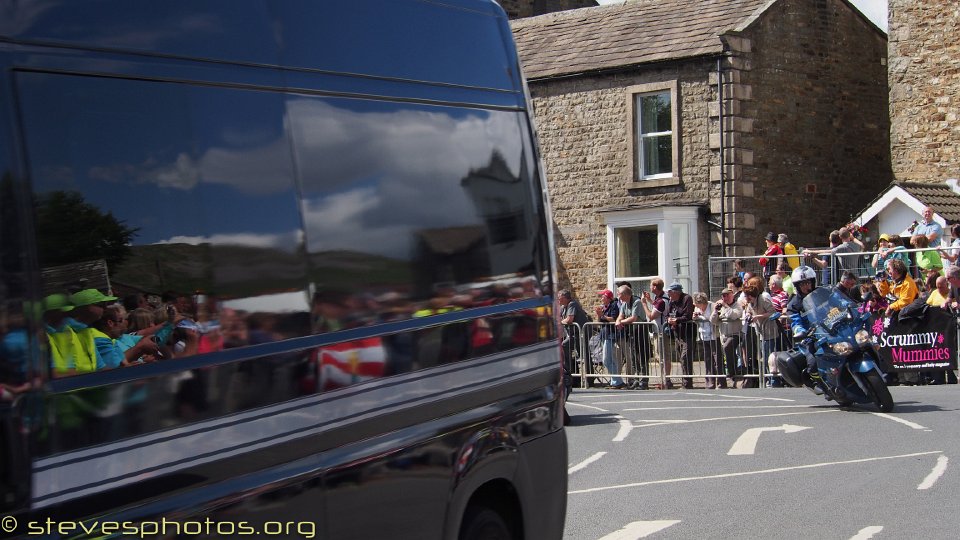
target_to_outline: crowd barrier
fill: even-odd
[[[864,251],[838,255],[824,254],[815,256],[781,255],[766,257],[772,259],[800,262],[815,269],[817,277],[817,285],[834,285],[839,279],[839,270],[848,269],[856,275],[860,283],[870,283],[882,267],[874,266],[875,256],[879,255],[879,251]],[[756,276],[764,277],[764,268],[758,262],[764,255],[755,256],[723,257],[712,256],[708,258],[709,299],[718,299],[727,279],[737,273],[734,261],[738,260],[742,261],[742,270]],[[916,257],[919,252],[938,250],[934,248],[916,249],[902,247],[901,251],[909,256],[908,273],[921,284],[925,277],[916,264]],[[812,259],[819,259],[825,262],[825,268],[820,268]],[[942,262],[945,269],[950,263],[944,258]],[[821,247],[814,250],[828,249]]]
[[[720,336],[716,325],[711,325],[713,339],[700,339],[697,322],[681,324],[681,332],[661,333],[655,323],[645,322],[631,323],[618,328],[612,323],[589,322],[582,325],[572,324],[564,326],[566,334],[562,344],[565,366],[573,379],[573,387],[605,387],[620,383],[638,388],[666,388],[687,386],[696,388],[719,389],[734,387],[768,387],[779,382],[770,360],[771,353],[790,349],[794,345],[791,335],[778,324],[778,333],[766,343],[752,325],[737,336]],[[917,379],[916,373],[900,374],[900,379],[909,381]],[[956,336],[960,344],[960,323]],[[615,369],[616,376],[611,377],[611,368]]]
[[[790,349],[793,340],[783,330],[767,344],[751,325],[739,335],[721,338],[715,326],[710,325],[712,336],[702,340],[698,323],[693,322],[681,324],[676,331],[660,332],[656,324],[649,322],[630,323],[618,328],[612,323],[587,322],[583,325],[571,324],[565,327],[566,335],[563,341],[563,353],[566,368],[573,378],[573,385],[580,388],[603,387],[620,384],[642,388],[701,387],[709,389],[737,386],[742,387],[766,386],[771,375],[768,359],[770,352]]]

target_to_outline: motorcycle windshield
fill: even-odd
[[[806,320],[815,325],[818,331],[825,330],[829,333],[833,333],[844,323],[851,320],[850,307],[857,305],[847,297],[832,287],[819,287],[804,298],[802,304],[803,316]]]

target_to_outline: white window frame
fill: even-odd
[[[656,226],[657,232],[657,256],[658,276],[663,278],[667,285],[676,280],[684,285],[684,291],[690,293],[698,291],[700,281],[699,272],[699,208],[691,206],[686,207],[668,207],[612,212],[603,215],[606,227],[607,245],[607,286],[611,288],[616,280],[624,280],[633,282],[648,281],[656,276],[616,276],[616,248],[615,235],[617,229]],[[674,238],[673,225],[681,223],[687,225],[687,254],[675,254],[675,245],[678,239]],[[689,257],[689,274],[676,274],[674,259],[676,255]]]
[[[681,179],[679,153],[680,143],[679,86],[676,80],[644,84],[626,88],[626,97],[628,101],[628,142],[630,159],[628,188],[638,188],[655,187],[679,184]],[[671,106],[671,131],[641,134],[640,130],[641,122],[641,108],[637,104],[641,97],[669,93]],[[670,134],[672,145],[671,172],[651,175],[645,175],[642,160],[642,140],[644,136],[649,137],[663,136]]]

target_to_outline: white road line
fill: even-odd
[[[609,534],[598,540],[633,540],[646,537],[650,535],[680,522],[679,520],[663,520],[659,521],[638,521],[630,523],[619,530]]]
[[[652,399],[650,400],[626,400],[614,401],[592,402],[595,404],[609,405],[610,404],[620,405],[627,404],[650,403],[680,403],[689,402],[712,403],[738,403],[762,401],[761,399],[745,400],[731,400],[703,399]]]
[[[943,453],[943,451],[930,451],[926,452],[868,458],[834,462],[828,462],[760,470],[738,472],[696,477],[685,477],[632,483],[568,491],[568,495],[641,487],[651,485],[666,484],[696,481],[768,474],[790,471],[825,467],[839,465],[857,464],[878,461],[910,458]]]
[[[629,433],[634,427],[631,421],[627,420],[622,417],[618,416],[620,424],[620,428],[616,436],[611,442],[622,442],[626,438]]]
[[[718,409],[769,409],[798,408],[813,408],[818,406],[810,405],[733,405],[731,406],[719,406],[715,407],[707,406],[690,406],[668,407],[654,407],[632,408],[624,409],[624,411],[641,411],[664,410],[678,410],[707,409],[711,410]]]
[[[572,405],[586,408],[602,412],[609,412],[608,410],[593,406],[570,401],[566,401],[566,405]]]
[[[945,473],[948,462],[948,457],[944,455],[938,456],[937,463],[933,469],[917,488],[917,490],[926,490],[933,486],[936,481]]]
[[[894,421],[908,426],[914,429],[921,430],[927,430],[928,428],[910,421],[885,413],[871,413],[871,414]]]
[[[842,412],[838,409],[820,410],[758,415],[728,416],[726,417],[719,417],[691,420],[687,420],[683,419],[679,420],[669,419],[665,420],[655,419],[641,419],[636,421],[641,422],[650,422],[642,425],[635,425],[634,428],[641,428],[654,427],[662,425],[669,425],[691,423],[695,423],[710,422],[724,420],[733,420],[751,418],[763,418],[815,414]]]
[[[590,457],[582,461],[578,464],[569,468],[567,473],[570,474],[579,471],[585,468],[589,465],[598,460],[602,458],[607,452],[598,452]]]
[[[862,529],[853,537],[849,540],[869,540],[876,534],[883,530],[883,526],[870,526]]]
[[[797,400],[786,398],[777,398],[766,396],[759,397],[751,396],[744,396],[724,394],[714,394],[708,393],[703,395],[708,395],[718,397],[733,398],[746,401],[761,400],[782,401],[793,402]]]

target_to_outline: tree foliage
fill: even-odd
[[[109,212],[104,212],[97,207],[86,202],[80,193],[65,191],[54,191],[38,197],[36,201],[38,256],[43,267],[62,265],[101,259],[105,259],[109,268],[117,268],[131,253],[130,244],[139,229],[128,227]]]

